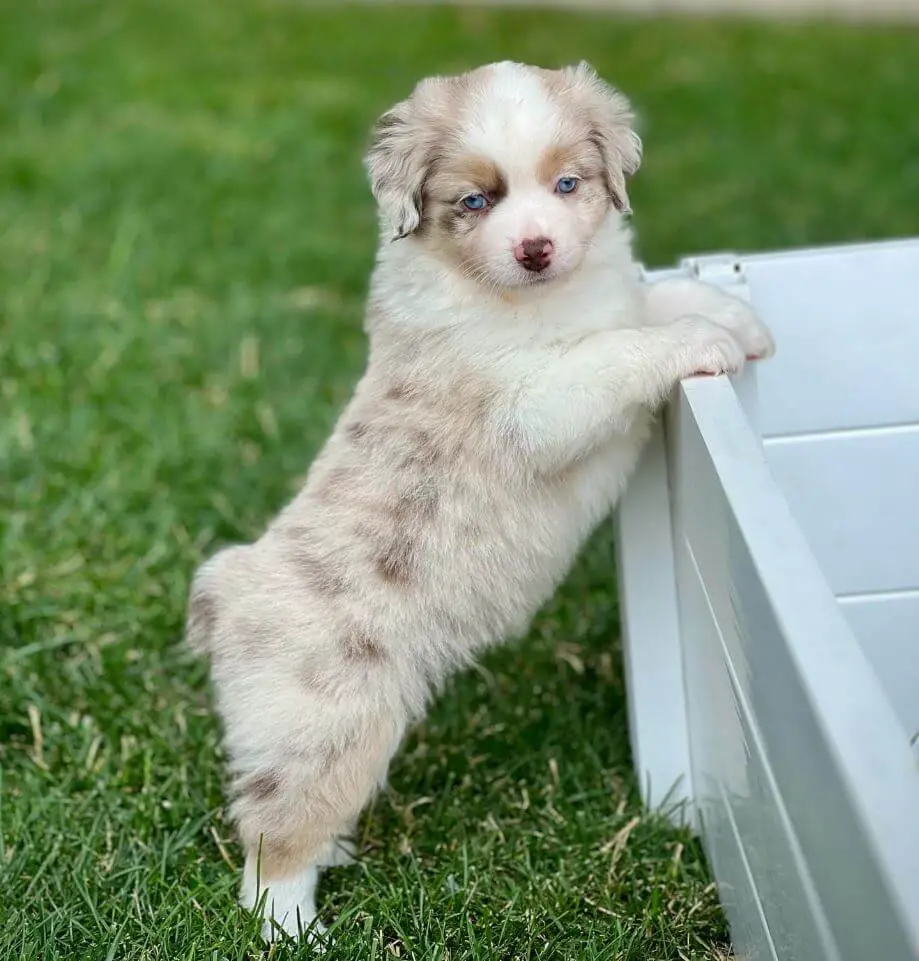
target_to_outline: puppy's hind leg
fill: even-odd
[[[317,919],[316,890],[320,868],[343,863],[339,840],[347,835],[384,778],[391,757],[402,733],[392,717],[369,713],[350,716],[318,738],[316,729],[299,731],[302,737],[289,739],[288,743],[299,743],[295,754],[281,756],[275,739],[272,760],[236,778],[237,797],[232,811],[246,855],[240,901],[250,911],[260,905],[264,916],[263,935],[268,942],[277,938],[279,932],[316,941],[325,929]]]
[[[303,935],[308,942],[320,940],[326,929],[317,918],[316,891],[319,877],[318,864],[310,863],[293,868],[285,876],[267,880],[262,876],[266,864],[271,865],[277,852],[273,844],[269,842],[264,849],[246,855],[243,883],[240,894],[240,903],[249,911],[260,909],[264,918],[262,929],[263,938],[269,942],[276,940],[282,931],[297,939]]]

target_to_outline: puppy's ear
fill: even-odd
[[[620,212],[631,213],[626,186],[627,181],[639,168],[642,157],[642,141],[633,128],[635,117],[627,98],[602,80],[588,63],[582,62],[576,66],[565,68],[564,72],[570,85],[570,90],[580,109],[584,111],[590,130],[589,136],[604,157],[606,186],[613,203]]]
[[[421,223],[424,185],[437,152],[442,116],[438,109],[443,99],[441,88],[447,83],[447,79],[431,78],[418,85],[412,95],[383,114],[376,123],[365,161],[372,191],[383,216],[393,229],[393,240],[404,238],[417,230]]]

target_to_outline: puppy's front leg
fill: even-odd
[[[770,332],[746,302],[717,286],[691,278],[677,277],[647,284],[644,288],[645,325],[657,327],[668,326],[687,315],[700,315],[731,331],[744,349],[749,359],[765,359],[775,352],[774,342]]]
[[[511,421],[507,426],[520,443],[529,462],[541,470],[556,471],[592,450],[615,433],[626,434],[640,410],[657,408],[680,380],[698,373],[716,374],[737,372],[744,366],[745,349],[728,329],[701,316],[685,316],[666,326],[611,330],[595,334],[545,365],[533,370],[517,394],[515,402],[505,414]]]

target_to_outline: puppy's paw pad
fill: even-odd
[[[726,355],[713,352],[709,359],[699,361],[694,367],[694,371],[688,376],[695,377],[717,376],[725,374],[738,374],[743,368],[743,361]]]

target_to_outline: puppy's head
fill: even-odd
[[[627,98],[606,85],[586,63],[557,71],[501,62],[459,76],[430,78],[419,84],[412,95],[379,118],[366,162],[372,189],[393,239],[411,238],[488,287],[513,288],[545,282],[571,273],[578,268],[598,229],[608,216],[629,212],[626,179],[639,168],[642,144],[632,128],[632,114]]]

